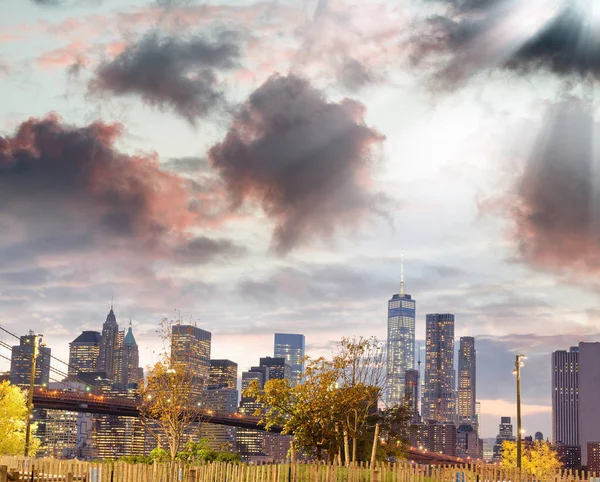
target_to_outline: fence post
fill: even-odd
[[[188,474],[188,478],[189,482],[196,482],[196,470],[194,469],[190,469]]]
[[[66,476],[66,482],[73,482],[73,474],[72,472],[68,472]]]
[[[0,465],[0,482],[8,482],[8,467],[4,465]]]
[[[371,482],[381,482],[381,476],[380,469],[376,468],[373,468],[371,471]]]

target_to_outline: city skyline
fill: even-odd
[[[477,394],[482,409],[482,436],[495,436],[499,416],[515,416],[513,355],[526,352],[528,361],[523,371],[523,426],[528,430],[552,433],[550,353],[582,342],[600,341],[597,216],[592,147],[596,124],[587,86],[557,70],[543,47],[516,57],[515,52],[542,27],[535,21],[508,39],[477,27],[463,46],[413,45],[412,41],[429,37],[428,13],[451,19],[453,2],[343,1],[172,1],[142,0],[62,1],[4,0],[0,6],[0,80],[5,94],[0,109],[0,232],[0,317],[11,331],[45,333],[45,341],[59,359],[68,360],[70,342],[83,331],[101,331],[112,296],[121,331],[131,317],[142,367],[153,362],[163,343],[155,334],[159,320],[177,318],[173,309],[213,334],[212,357],[237,361],[242,372],[272,351],[274,332],[304,333],[308,355],[327,356],[341,336],[387,337],[387,302],[397,290],[404,250],[407,289],[418,302],[414,340],[425,345],[425,313],[450,312],[457,318],[455,337],[474,336],[477,344]],[[557,34],[563,52],[571,52],[581,28],[572,35]],[[585,57],[580,73],[598,74]],[[510,2],[510,14],[525,2]],[[472,45],[483,46],[473,57]]]

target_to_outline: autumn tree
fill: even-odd
[[[305,378],[293,387],[285,380],[269,380],[261,390],[257,382],[252,382],[243,395],[256,399],[264,408],[256,411],[267,430],[276,425],[283,427],[283,433],[294,434],[294,443],[298,448],[314,452],[320,461],[326,455],[331,462],[336,455],[341,459],[343,450],[343,458],[347,463],[357,460],[359,443],[372,444],[374,428],[385,421],[378,415],[377,406],[386,380],[382,346],[375,338],[344,339],[338,344],[338,349],[331,361],[324,358],[312,360],[308,356]]]
[[[338,384],[342,395],[345,420],[343,426],[345,435],[344,439],[346,459],[353,462],[357,460],[357,451],[360,440],[364,438],[367,433],[369,416],[377,413],[377,407],[387,380],[383,346],[375,337],[367,338],[344,338],[339,342],[337,352],[333,358],[333,363],[338,376]],[[352,454],[348,455],[348,438],[352,443]]]
[[[140,418],[149,432],[156,440],[159,446],[165,441],[171,461],[175,460],[185,441],[186,437],[193,425],[198,423],[202,414],[200,395],[201,382],[194,371],[191,363],[184,363],[180,360],[173,360],[170,352],[173,321],[162,320],[159,332],[165,344],[163,351],[159,355],[159,361],[149,368],[145,382],[139,389],[139,401]]]
[[[0,455],[23,455],[25,447],[25,439],[27,408],[26,399],[24,393],[19,387],[12,385],[6,380],[0,383]],[[39,447],[39,439],[32,437],[30,445],[30,454],[34,456]],[[32,432],[36,429],[32,426]]]
[[[530,472],[535,476],[541,476],[552,473],[561,467],[558,455],[549,443],[541,441],[537,441],[531,444],[524,444],[522,456],[522,470]],[[504,441],[502,444],[501,467],[507,469],[517,468],[516,442],[510,441]]]
[[[264,411],[260,409],[254,414],[261,417],[267,431],[274,426],[281,426],[283,434],[294,434],[295,447],[308,451],[314,451],[320,461],[326,453],[331,460],[338,452],[341,440],[341,427],[343,420],[338,409],[340,402],[339,392],[336,388],[337,374],[331,362],[321,358],[312,361],[307,357],[304,381],[292,387],[287,380],[279,379],[269,380],[262,390],[257,381],[253,380],[244,392],[244,396],[253,398],[264,407]]]

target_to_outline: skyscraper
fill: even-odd
[[[227,388],[235,390],[237,389],[237,382],[238,364],[232,361],[225,359],[210,359],[210,366],[209,387],[218,388]]]
[[[458,417],[461,422],[466,421],[473,424],[477,424],[476,415],[476,360],[475,339],[472,337],[461,337],[460,342],[458,358],[458,404],[457,411]]]
[[[292,368],[287,362],[285,358],[281,357],[274,358],[270,357],[260,358],[260,367],[269,367],[269,379],[285,379],[291,382],[292,372]]]
[[[582,465],[587,465],[588,451],[588,444],[600,442],[600,417],[598,414],[598,402],[600,399],[600,368],[600,343],[585,343],[581,342],[578,347],[578,424],[578,431],[579,445],[581,449],[581,461]]]
[[[387,346],[387,402],[389,406],[403,403],[405,394],[405,372],[409,369],[414,369],[415,333],[415,323],[416,303],[409,294],[405,293],[403,273],[403,267],[402,272],[399,293],[392,296],[388,303]]]
[[[238,428],[236,436],[237,448],[238,452],[246,459],[255,456],[263,454],[263,446],[265,435],[264,431],[244,428]],[[251,367],[251,369],[242,373],[242,391],[248,388],[253,380],[257,381],[259,388],[264,388],[264,384],[269,380],[269,366],[261,366],[259,367]],[[245,397],[242,395],[239,412],[244,415],[254,415],[255,411],[263,407],[252,397]]]
[[[511,417],[501,417],[501,422],[499,426],[499,432],[496,438],[496,442],[493,448],[493,459],[498,460],[501,458],[502,444],[505,441],[513,441],[516,439],[513,435],[513,426],[511,422]]]
[[[406,401],[410,409],[412,415],[411,420],[414,424],[420,420],[419,414],[419,397],[420,375],[418,370],[408,369],[405,373]]]
[[[106,378],[113,379],[115,374],[115,357],[116,339],[118,330],[118,326],[112,305],[110,311],[103,325],[101,336],[101,340],[98,361],[97,371],[106,373]]]
[[[295,385],[304,374],[304,364],[303,360],[305,355],[305,337],[301,334],[291,334],[275,333],[274,338],[274,357],[279,358],[283,357],[291,367],[292,373],[291,384]]]
[[[171,360],[174,365],[185,366],[192,373],[196,380],[196,395],[200,396],[203,388],[209,384],[210,369],[211,333],[191,325],[178,325],[172,325],[171,348]]]
[[[578,398],[579,394],[578,383],[578,363],[579,351],[578,347],[571,347],[569,351],[556,351],[552,353],[552,436],[554,444],[562,444],[567,447],[578,445]]]
[[[78,337],[69,344],[69,361],[68,374],[70,379],[76,379],[80,373],[92,373],[98,371],[98,363],[101,341],[101,336],[99,332],[93,331],[83,331]]]
[[[127,333],[124,338],[121,350],[122,350],[122,356],[121,383],[126,385],[131,384],[139,384],[138,374],[139,370],[139,349],[133,334],[131,320],[130,322]]]
[[[30,385],[34,344],[34,334],[21,336],[19,345],[12,347],[10,374],[10,383],[17,385]],[[39,346],[36,361],[36,368],[34,380],[34,384],[40,386],[48,386],[50,379],[50,367],[51,349],[44,346]]]
[[[449,422],[455,419],[455,384],[454,361],[454,314],[426,314],[426,355],[425,378],[422,409],[422,414],[424,421],[435,420],[441,422]]]

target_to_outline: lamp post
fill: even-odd
[[[513,372],[516,376],[517,404],[517,468],[522,469],[522,432],[521,409],[521,383],[520,370],[524,365],[522,361],[526,359],[526,355],[520,354],[516,356],[515,365],[515,369]]]
[[[26,434],[25,432],[25,446],[24,453],[25,457],[29,456],[31,437],[31,424],[33,405],[33,396],[36,371],[37,357],[39,352],[38,345],[42,345],[42,335],[36,335],[31,332],[32,348],[32,354],[30,378],[30,384],[27,403]]]

